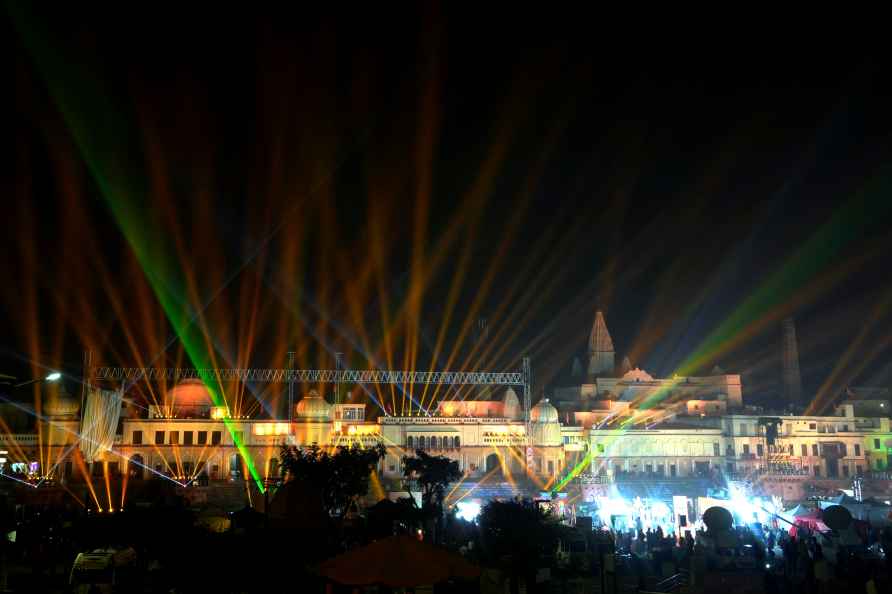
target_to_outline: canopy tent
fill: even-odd
[[[789,510],[782,512],[782,515],[787,518],[805,517],[813,516],[819,512],[814,508],[806,506],[801,504],[797,504],[797,505]]]
[[[859,505],[863,503],[854,498],[844,493],[836,497],[832,498],[827,502],[822,502],[822,507],[826,507],[823,503],[841,505],[845,506],[854,505]]]
[[[821,502],[820,506],[824,508],[834,505],[840,505],[848,510],[855,519],[876,526],[884,526],[892,524],[892,508],[879,500],[873,499],[867,499],[860,502],[846,495],[841,496],[825,502]]]
[[[412,587],[436,584],[452,578],[474,579],[480,576],[480,569],[459,555],[420,541],[407,535],[399,535],[376,541],[323,562],[320,566],[320,574],[336,582],[347,585],[382,585],[390,587]]]
[[[791,536],[796,537],[800,531],[805,530],[812,533],[816,532],[821,533],[825,533],[829,531],[829,529],[820,518],[820,512],[815,511],[813,516],[796,516],[789,531]]]

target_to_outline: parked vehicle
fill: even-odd
[[[91,552],[78,554],[73,564],[68,583],[76,594],[90,594],[97,592],[104,594],[125,591],[132,580],[135,568],[136,552],[131,548],[121,550],[111,549],[98,549]]]

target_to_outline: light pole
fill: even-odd
[[[54,382],[59,381],[62,377],[62,373],[53,371],[46,376],[29,380],[12,385],[12,388],[15,389],[36,383],[45,381],[50,382]]]

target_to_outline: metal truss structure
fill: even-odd
[[[148,381],[175,381],[187,379],[213,380],[223,382],[237,381],[249,383],[348,383],[409,385],[414,384],[459,385],[526,385],[524,372],[469,372],[329,369],[318,370],[266,368],[205,369],[187,368],[160,368],[96,367],[91,375],[93,380],[112,380],[133,382]]]
[[[432,385],[498,385],[522,387],[523,420],[526,426],[526,450],[527,464],[532,465],[531,376],[531,366],[529,357],[523,357],[521,372],[499,372],[477,371],[472,372],[397,370],[371,370],[341,369],[339,356],[337,369],[310,370],[293,368],[293,353],[289,353],[289,368],[235,368],[213,369],[179,368],[109,367],[90,367],[91,357],[85,352],[85,386],[89,386],[92,381],[101,380],[125,381],[132,385],[142,381],[160,381],[173,382],[186,379],[198,379],[205,381],[256,383],[289,383],[289,414],[293,411],[294,385],[298,383],[333,383],[338,385],[338,398],[341,383],[363,384]]]

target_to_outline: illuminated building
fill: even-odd
[[[577,411],[585,411],[600,405],[601,401],[642,402],[658,397],[663,406],[671,405],[686,408],[689,402],[698,401],[709,414],[721,414],[743,407],[741,379],[739,375],[722,373],[718,368],[710,376],[690,377],[655,378],[646,371],[632,366],[627,357],[619,368],[614,367],[615,356],[614,347],[602,311],[597,311],[588,343],[588,374],[583,377],[577,358],[571,366],[571,383],[554,389],[554,399],[558,407],[565,416]]]
[[[890,489],[889,473],[892,463],[888,391],[853,388],[842,394],[832,416],[770,415],[744,406],[740,376],[717,371],[711,376],[659,379],[623,360],[616,370],[614,347],[602,313],[597,312],[587,345],[588,363],[572,362],[571,372],[580,382],[559,387],[532,407],[528,424],[519,397],[511,387],[483,390],[478,399],[442,400],[428,416],[382,416],[368,419],[366,404],[331,402],[313,390],[297,400],[290,415],[283,418],[237,417],[225,406],[217,406],[201,380],[185,380],[170,388],[159,404],[140,409],[124,406],[118,422],[110,396],[86,398],[88,419],[78,420],[80,402],[64,393],[48,394],[38,418],[36,411],[4,404],[1,411],[8,433],[0,434],[7,469],[40,476],[49,473],[62,481],[76,476],[74,460],[78,435],[97,435],[91,447],[81,441],[80,449],[93,475],[126,473],[134,480],[165,476],[183,484],[192,481],[211,485],[248,478],[247,457],[262,479],[277,476],[280,446],[385,445],[387,452],[378,469],[385,488],[399,490],[403,458],[419,449],[456,460],[464,476],[461,489],[500,494],[573,489],[585,484],[592,497],[603,496],[610,485],[627,482],[651,485],[684,481],[745,481],[758,490],[794,501],[817,489],[849,488],[855,476],[865,477],[865,488]],[[113,423],[112,434],[89,432],[103,424]]]

